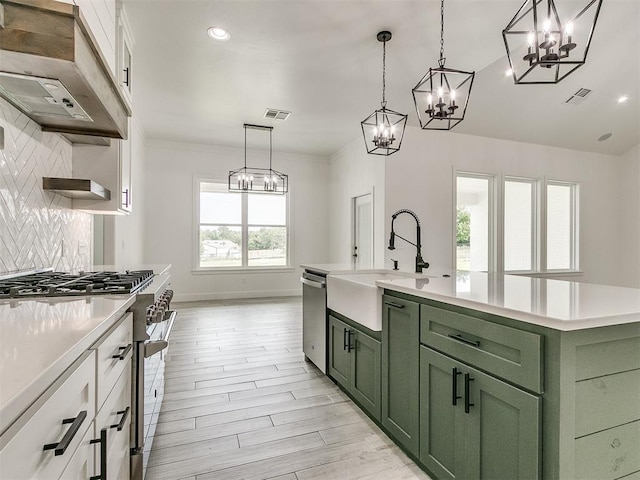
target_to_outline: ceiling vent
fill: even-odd
[[[570,105],[580,105],[591,93],[593,91],[585,88],[581,88],[563,103]]]
[[[281,110],[273,109],[267,109],[264,114],[264,118],[275,120],[285,120],[290,116],[291,112]]]

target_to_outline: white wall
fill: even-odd
[[[580,264],[583,274],[575,280],[597,283],[640,286],[640,233],[639,218],[640,164],[638,146],[621,157],[611,156],[447,132],[422,131],[414,127],[407,127],[401,150],[390,157],[375,157],[367,154],[360,138],[332,156],[330,196],[331,218],[331,262],[348,262],[350,251],[350,221],[349,198],[369,185],[375,185],[378,198],[384,197],[384,213],[379,217],[376,212],[377,226],[375,233],[377,266],[392,267],[391,258],[400,260],[400,270],[413,271],[416,249],[398,239],[395,251],[386,250],[392,213],[402,208],[414,210],[421,219],[423,258],[435,266],[452,268],[454,256],[454,235],[453,208],[454,174],[455,170],[580,182],[581,200],[580,209]],[[415,222],[404,214],[396,219],[395,230],[410,240],[415,241]],[[378,158],[385,159],[385,174],[381,179],[378,173]]]
[[[229,170],[242,167],[245,149],[148,141],[145,185],[143,198],[145,215],[144,222],[144,260],[148,263],[171,263],[173,287],[178,301],[187,301],[226,298],[242,298],[301,294],[299,263],[326,263],[328,259],[328,160],[322,157],[278,152],[273,152],[273,167],[289,175],[291,232],[291,270],[273,273],[244,272],[240,273],[193,273],[194,217],[194,176],[199,175],[226,181]],[[268,152],[250,152],[248,166],[258,166],[256,162],[250,163],[255,154],[264,159]]]
[[[331,156],[330,171],[329,200],[330,221],[329,232],[329,254],[331,263],[350,263],[352,259],[352,199],[357,196],[373,192],[374,202],[373,222],[374,238],[374,266],[381,269],[384,263],[385,239],[385,161],[383,156],[367,154],[361,136]]]
[[[619,196],[620,204],[620,216],[622,234],[620,236],[619,250],[622,254],[620,269],[621,284],[632,287],[640,288],[640,145],[637,145],[620,157],[619,166],[619,171],[621,187]]]

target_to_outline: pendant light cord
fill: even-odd
[[[444,67],[444,66],[446,59],[444,56],[444,0],[441,0],[441,21],[440,50],[440,54],[439,63],[440,67]]]
[[[246,172],[247,164],[247,126],[245,123],[244,128],[244,168]]]
[[[269,160],[269,168],[270,174],[274,173],[272,171],[272,130],[269,130],[270,141]]]
[[[386,73],[386,41],[387,40],[383,41],[383,60],[382,79],[382,83],[383,87],[382,92],[382,100],[381,104],[383,109],[387,108],[386,107],[386,79],[385,81]]]

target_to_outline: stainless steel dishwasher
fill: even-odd
[[[324,373],[326,373],[326,342],[327,328],[326,305],[326,275],[320,272],[305,270],[300,279],[303,285],[303,351],[307,360],[312,362]]]

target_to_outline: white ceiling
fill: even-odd
[[[409,114],[408,125],[418,126],[411,90],[429,68],[438,66],[440,1],[428,0],[124,0],[134,38],[134,110],[148,138],[191,143],[242,146],[244,140],[243,123],[273,125],[273,150],[329,155],[361,135],[360,122],[380,106],[382,91],[382,44],[375,39],[380,30],[390,30],[394,36],[387,44],[387,108]],[[509,66],[501,33],[524,0],[445,0],[445,53],[448,67],[477,72],[466,117],[453,131],[462,133],[619,155],[640,142],[640,0],[604,0],[586,64],[557,85],[515,85],[504,73]],[[233,37],[227,42],[215,42],[206,35],[208,26],[225,26]],[[562,103],[583,86],[594,91],[579,107]],[[276,121],[262,118],[267,107],[293,112],[287,121]],[[576,11],[588,1],[556,0],[556,3],[575,3]],[[618,105],[617,98],[624,93],[631,99]],[[609,140],[598,142],[600,135],[613,133]]]

